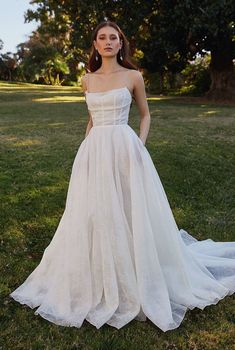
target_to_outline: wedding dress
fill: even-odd
[[[132,99],[131,94],[127,86],[102,92],[86,92],[86,100],[94,125],[80,145],[73,163],[64,212],[52,240],[45,250],[40,263],[22,284],[9,295],[17,301],[37,309],[34,313],[58,325],[81,327],[85,319],[98,329],[105,323],[119,329],[134,319],[144,321],[148,318],[164,332],[178,327],[182,321],[187,310],[196,307],[202,309],[235,292],[235,242],[216,242],[210,239],[199,241],[184,230],[178,228],[162,185],[148,150],[132,128],[128,124],[129,111]]]

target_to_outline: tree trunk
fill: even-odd
[[[209,90],[205,95],[210,99],[216,101],[235,101],[235,75],[233,63],[232,47],[232,43],[224,41],[223,46],[224,47],[220,47],[211,51],[211,61],[209,66],[211,79],[211,85]]]
[[[161,70],[159,75],[160,81],[160,93],[163,93],[164,91],[164,74]]]
[[[8,69],[8,81],[12,81],[12,78],[11,71],[12,70]]]

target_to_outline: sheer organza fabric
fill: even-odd
[[[146,317],[163,331],[177,328],[182,321],[187,310],[197,307],[201,309],[208,305],[215,304],[221,299],[235,292],[235,242],[215,242],[210,239],[198,241],[184,230],[178,228],[158,174],[147,149],[134,131],[128,124],[129,111],[132,98],[128,89],[126,87],[99,93],[86,93],[86,101],[93,120],[93,126],[87,136],[80,145],[73,163],[64,212],[52,240],[46,248],[39,264],[23,283],[9,295],[14,299],[33,308],[37,307],[35,313],[58,325],[81,327],[85,319],[99,329],[105,323],[119,329],[133,320],[145,321]]]

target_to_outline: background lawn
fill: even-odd
[[[208,306],[203,310],[197,309],[188,311],[184,320],[178,329],[164,333],[150,321],[144,322],[133,321],[119,330],[106,325],[98,330],[85,320],[81,329],[57,326],[35,315],[33,310],[16,302],[7,295],[20,285],[39,263],[44,250],[51,240],[64,210],[71,168],[78,148],[85,136],[88,115],[83,95],[77,88],[40,86],[27,84],[9,84],[2,82],[0,88],[1,168],[0,178],[1,206],[0,214],[1,226],[0,292],[1,298],[0,321],[1,326],[0,349],[11,349],[111,350],[178,350],[201,350],[217,349],[230,350],[235,349],[234,341],[235,333],[235,296],[226,297],[216,305]],[[235,106],[227,105],[210,105],[201,99],[165,98],[150,96],[148,100],[152,119],[150,131],[146,146],[153,160],[166,192],[178,226],[186,230],[198,239],[212,238],[217,241],[235,241],[234,224],[235,161],[234,157],[235,125]],[[139,124],[139,114],[133,102],[129,123],[138,134]]]

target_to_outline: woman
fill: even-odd
[[[165,331],[176,328],[180,325],[187,310],[196,307],[203,309],[206,305],[214,304],[227,295],[231,295],[235,290],[235,242],[216,242],[209,240],[198,241],[182,229],[178,229],[160,179],[145,145],[150,125],[150,118],[142,76],[128,58],[127,41],[123,33],[115,23],[106,21],[100,24],[96,29],[93,36],[93,46],[89,62],[90,72],[83,77],[82,83],[90,116],[86,131],[86,136],[79,148],[73,164],[64,213],[52,241],[45,250],[41,262],[21,286],[11,293],[12,298],[33,308],[38,307],[35,313],[59,325],[80,327],[85,319],[98,328],[106,323],[119,329],[134,319],[144,321],[148,318],[161,329]],[[128,117],[133,97],[135,100],[141,117],[139,137],[128,124]]]

